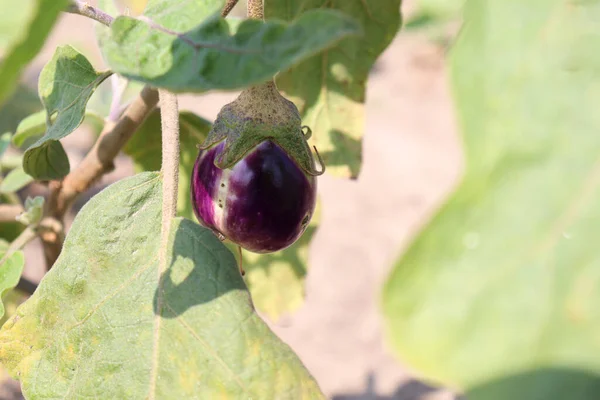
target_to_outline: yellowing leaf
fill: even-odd
[[[0,330],[0,361],[12,375],[20,378],[25,397],[73,399],[85,397],[112,399],[194,399],[237,398],[270,399],[274,398],[319,399],[324,398],[316,383],[291,349],[274,335],[256,313],[232,255],[211,232],[188,220],[178,218],[173,220],[168,241],[166,265],[159,265],[162,181],[159,173],[143,173],[114,184],[90,200],[78,214],[67,237],[62,253],[35,293]]]

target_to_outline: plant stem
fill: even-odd
[[[222,11],[221,16],[224,18],[228,15],[233,8],[237,5],[238,1],[239,0],[227,0],[225,5]]]
[[[161,168],[162,182],[162,209],[160,246],[158,250],[158,285],[156,303],[156,315],[154,329],[154,338],[157,343],[160,328],[164,294],[163,283],[164,273],[167,268],[168,245],[169,235],[172,220],[176,215],[178,188],[179,160],[179,115],[177,99],[176,95],[165,90],[159,90],[162,142],[162,164]],[[152,365],[150,377],[150,384],[151,390],[149,400],[155,400],[156,387],[158,378],[158,367],[156,361]],[[158,360],[158,346],[154,346],[152,360]]]
[[[159,253],[159,262],[161,266],[166,266],[166,251],[171,220],[176,216],[178,191],[179,157],[179,115],[177,99],[176,95],[165,90],[159,90],[161,117],[162,141],[162,161],[161,172],[163,180],[162,225],[161,234],[161,247]]]
[[[74,14],[82,15],[97,21],[107,26],[110,26],[114,19],[113,17],[107,14],[101,10],[96,8],[85,2],[77,0],[73,0],[71,4],[67,8],[66,12]]]
[[[43,249],[46,261],[46,267],[48,271],[52,266],[60,254],[65,237],[64,224],[62,221],[52,217],[44,217],[40,223],[38,230],[38,235],[39,235],[43,245]]]
[[[15,222],[17,216],[21,214],[24,210],[21,205],[13,204],[15,205],[9,204],[0,204],[0,222]]]
[[[4,255],[0,260],[0,269],[4,263],[10,256],[24,247],[28,243],[32,240],[36,238],[37,236],[36,228],[33,226],[28,226],[9,246]]]
[[[247,3],[247,16],[250,18],[255,19],[264,20],[264,9],[263,0],[248,0]]]

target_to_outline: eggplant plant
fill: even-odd
[[[275,320],[302,307],[309,246],[321,220],[317,180],[323,172],[338,179],[357,179],[361,169],[367,81],[376,60],[397,35],[401,25],[400,0],[246,0],[236,9],[237,0],[99,0],[92,5],[78,0],[0,0],[0,386],[9,374],[27,399],[230,399],[319,399],[328,396],[297,354],[269,328],[263,317]],[[440,200],[395,263],[382,289],[381,306],[389,348],[419,378],[464,394],[470,400],[588,400],[600,398],[600,314],[600,265],[597,248],[599,120],[596,108],[600,96],[598,51],[600,9],[597,1],[445,0],[417,0],[405,39],[415,38],[421,28],[443,33],[452,97],[466,160],[464,170],[452,193]],[[179,107],[179,94],[200,96],[213,91],[238,91],[240,96],[222,108],[214,121]],[[57,46],[40,72],[35,69],[51,43],[48,37],[65,13],[71,44]],[[84,126],[95,142],[80,158],[62,145],[69,135],[82,135]],[[77,18],[93,25],[102,60],[94,57],[83,36],[69,24]],[[124,152],[136,172],[106,186],[102,177],[122,165],[116,158]],[[35,239],[43,245],[43,261],[23,249]],[[399,117],[396,135],[409,141],[415,136]],[[26,272],[41,264],[44,278],[33,281]],[[462,24],[460,35],[448,35],[449,28]],[[391,82],[384,90],[405,90]],[[430,24],[442,17],[444,29]]]
[[[0,334],[0,366],[19,382],[25,399],[95,397],[116,399],[259,398],[324,398],[318,383],[290,347],[278,338],[256,312],[256,308],[273,319],[302,305],[304,273],[285,286],[276,276],[259,278],[264,270],[294,271],[306,267],[308,246],[317,226],[317,179],[325,170],[342,177],[356,177],[360,163],[360,148],[345,149],[346,138],[359,141],[363,130],[363,99],[356,108],[355,93],[364,93],[369,69],[396,34],[400,23],[400,0],[364,1],[359,9],[351,4],[319,1],[290,8],[287,1],[247,0],[247,17],[229,15],[237,0],[148,0],[138,16],[123,2],[100,0],[96,6],[77,0],[31,0],[0,42],[5,50],[0,66],[0,103],[8,106],[18,78],[37,54],[63,12],[92,21],[104,62],[91,61],[76,44],[59,46],[38,76],[40,106],[23,115],[0,139],[2,169],[0,217],[0,292],[21,293],[22,297],[8,297]],[[350,48],[350,57],[343,62],[351,75],[342,77],[353,86],[341,90],[340,111],[353,104],[352,119],[331,120],[338,115],[312,115],[343,75],[327,66],[326,76],[304,78],[305,88],[318,93],[299,93],[289,84],[315,65],[340,65],[338,58]],[[202,94],[214,90],[241,90],[238,100],[224,106],[214,122],[187,111],[179,111],[177,96],[182,93]],[[115,159],[122,149],[131,159],[137,173],[100,190],[76,212],[72,205],[115,168]],[[96,143],[74,167],[61,141],[84,125],[96,132]],[[40,283],[23,277],[24,266],[42,261],[24,257],[23,246],[37,238],[42,240],[47,272]],[[234,246],[245,249],[239,262],[230,248]],[[270,302],[266,287],[284,301]],[[20,201],[35,189],[40,196]],[[242,276],[237,264],[242,262],[248,274]],[[65,223],[75,213],[73,224]]]

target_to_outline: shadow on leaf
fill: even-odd
[[[249,273],[257,269],[265,269],[268,276],[268,270],[274,265],[279,262],[289,265],[297,278],[302,279],[306,276],[307,270],[305,261],[300,253],[301,249],[305,246],[308,246],[317,228],[313,226],[309,226],[299,240],[291,246],[284,250],[278,252],[258,255],[255,260],[249,261],[245,257],[243,267]]]
[[[175,232],[171,247],[170,262],[169,268],[161,275],[161,283],[155,293],[153,304],[155,314],[159,314],[165,318],[175,318],[182,314],[191,307],[209,302],[232,290],[246,290],[246,286],[239,274],[235,259],[231,253],[210,230],[198,227],[195,223],[186,219],[182,219]],[[159,290],[162,290],[162,298],[159,299]],[[201,265],[193,260],[203,260]]]
[[[354,180],[358,177],[362,160],[359,158],[355,160],[352,159],[353,162],[349,162],[350,158],[347,156],[350,154],[356,155],[361,153],[362,145],[362,141],[352,138],[349,136],[338,130],[331,130],[329,133],[331,142],[335,144],[335,150],[325,152],[321,154],[326,166],[346,166],[350,169],[351,176]]]

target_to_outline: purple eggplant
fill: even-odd
[[[266,253],[281,250],[293,244],[304,232],[314,212],[316,199],[316,176],[307,173],[277,144],[271,140],[265,140],[248,152],[244,157],[228,168],[216,167],[227,142],[220,142],[209,148],[200,151],[194,166],[191,182],[192,201],[195,213],[201,224],[248,250],[257,253]]]

